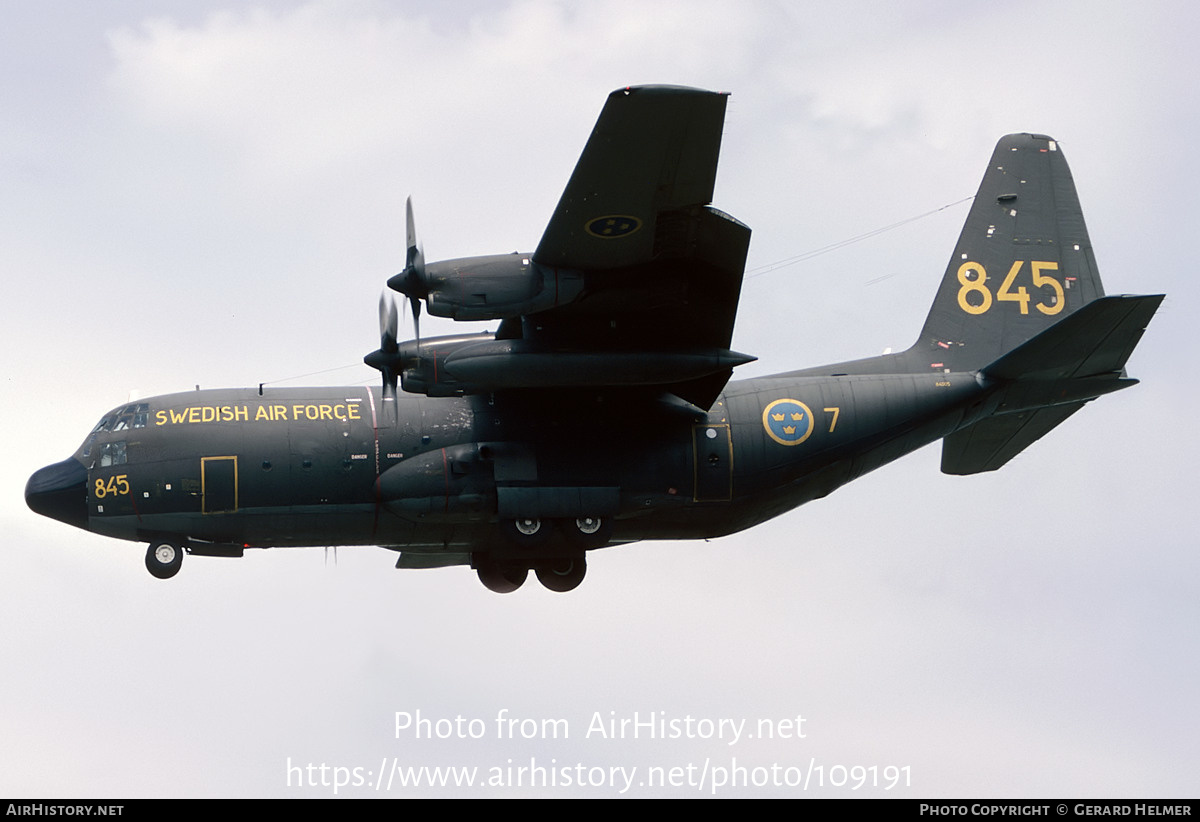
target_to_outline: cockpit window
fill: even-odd
[[[121,431],[133,428],[143,428],[147,425],[148,413],[148,403],[126,405],[116,413],[116,419],[111,431]]]
[[[85,442],[81,456],[87,459],[91,454],[96,440],[103,433],[145,428],[148,424],[149,410],[149,403],[133,403],[113,410],[98,422],[89,435]],[[112,449],[106,446],[100,458],[102,465],[115,465],[125,463],[125,442],[111,443]],[[117,460],[112,462],[103,462],[107,459]],[[117,450],[119,446],[119,459]]]
[[[126,447],[126,441],[104,443],[101,447],[99,459],[99,463],[100,467],[105,467],[124,464],[127,462]]]
[[[89,457],[91,453],[93,445],[97,437],[100,433],[112,430],[116,416],[110,414],[101,419],[91,431],[85,443],[82,454],[83,459]]]

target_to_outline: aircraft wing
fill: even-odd
[[[547,266],[587,270],[620,268],[648,261],[654,257],[659,214],[708,204],[712,199],[727,98],[727,94],[667,85],[619,89],[610,95],[533,257]]]
[[[407,270],[389,282],[395,289],[424,298],[431,313],[461,319],[502,319],[494,339],[477,341],[448,338],[400,348],[400,358],[420,363],[402,373],[405,390],[430,394],[460,394],[524,388],[627,388],[666,390],[704,409],[710,407],[737,365],[754,358],[729,351],[751,229],[711,206],[727,98],[727,94],[675,86],[626,87],[611,93],[534,254],[432,262],[424,272]]]
[[[722,365],[697,383],[690,378],[675,386],[675,393],[706,408],[728,380],[733,365],[752,359],[729,351],[750,235],[748,227],[708,205],[712,200],[727,94],[673,86],[648,86],[616,90],[609,97],[532,259],[541,266],[578,270],[585,275],[582,298],[528,317],[526,339],[557,349],[627,352],[666,361],[667,353],[718,360]]]

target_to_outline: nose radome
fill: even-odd
[[[87,469],[73,457],[37,470],[27,482],[25,493],[27,505],[37,513],[80,528],[87,528]]]

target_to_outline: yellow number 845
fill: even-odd
[[[94,485],[94,498],[101,499],[110,495],[128,495],[130,490],[128,479],[126,474],[119,474],[108,478],[107,483],[104,479],[96,478]]]
[[[957,276],[960,287],[957,298],[960,308],[967,313],[974,315],[985,314],[993,305],[993,296],[986,284],[988,275],[982,264],[975,262],[965,262],[958,269]],[[1065,304],[1065,296],[1062,284],[1053,276],[1044,275],[1042,271],[1058,271],[1057,262],[1041,261],[1031,261],[1031,274],[1034,288],[1050,287],[1054,292],[1051,301],[1047,303],[1040,302],[1034,305],[1043,315],[1054,315],[1061,312]],[[1024,286],[1013,289],[1014,283],[1025,261],[1017,260],[1013,264],[995,296],[996,301],[1018,302],[1021,314],[1029,314],[1030,295]],[[978,303],[973,303],[967,296],[973,293],[978,295]]]

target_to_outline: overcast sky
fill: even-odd
[[[329,796],[332,787],[300,786],[296,767],[466,766],[568,768],[601,785],[450,789],[343,788],[339,795],[615,796],[635,767],[634,796],[696,796],[696,787],[644,788],[647,768],[823,770],[826,788],[724,787],[719,795],[847,796],[884,791],[831,786],[851,765],[908,768],[891,796],[1195,796],[1199,764],[1197,626],[1195,371],[1197,179],[1199,13],[1192,2],[908,3],[616,2],[154,4],[147,2],[0,2],[0,338],[6,353],[0,419],[10,438],[0,484],[0,530],[8,564],[0,584],[0,796]],[[636,83],[680,83],[731,92],[714,203],[754,229],[734,346],[761,359],[739,371],[748,377],[903,348],[914,340],[966,214],[967,203],[808,261],[763,272],[772,264],[962,200],[974,193],[996,139],[1015,130],[1053,134],[1071,163],[1108,292],[1168,294],[1128,369],[1143,384],[1091,405],[997,473],[965,478],[940,475],[934,445],[750,532],[710,542],[637,544],[594,553],[579,590],[558,596],[532,583],[509,597],[490,594],[467,568],[397,572],[392,552],[371,548],[253,551],[241,560],[189,557],[176,579],[156,581],[143,568],[144,546],[91,535],[30,513],[21,494],[32,471],[70,455],[100,416],[129,395],[223,386],[375,383],[360,357],[377,347],[377,295],[404,262],[404,198],[412,193],[427,259],[534,249],[609,90]],[[588,731],[594,719],[630,719],[746,721],[741,739],[610,739]],[[480,719],[483,738],[430,740],[394,730],[397,711],[432,719]],[[564,720],[569,739],[498,739],[496,718]],[[801,715],[804,739],[747,738],[764,719],[782,733]],[[447,333],[452,324],[427,319],[422,333]]]

